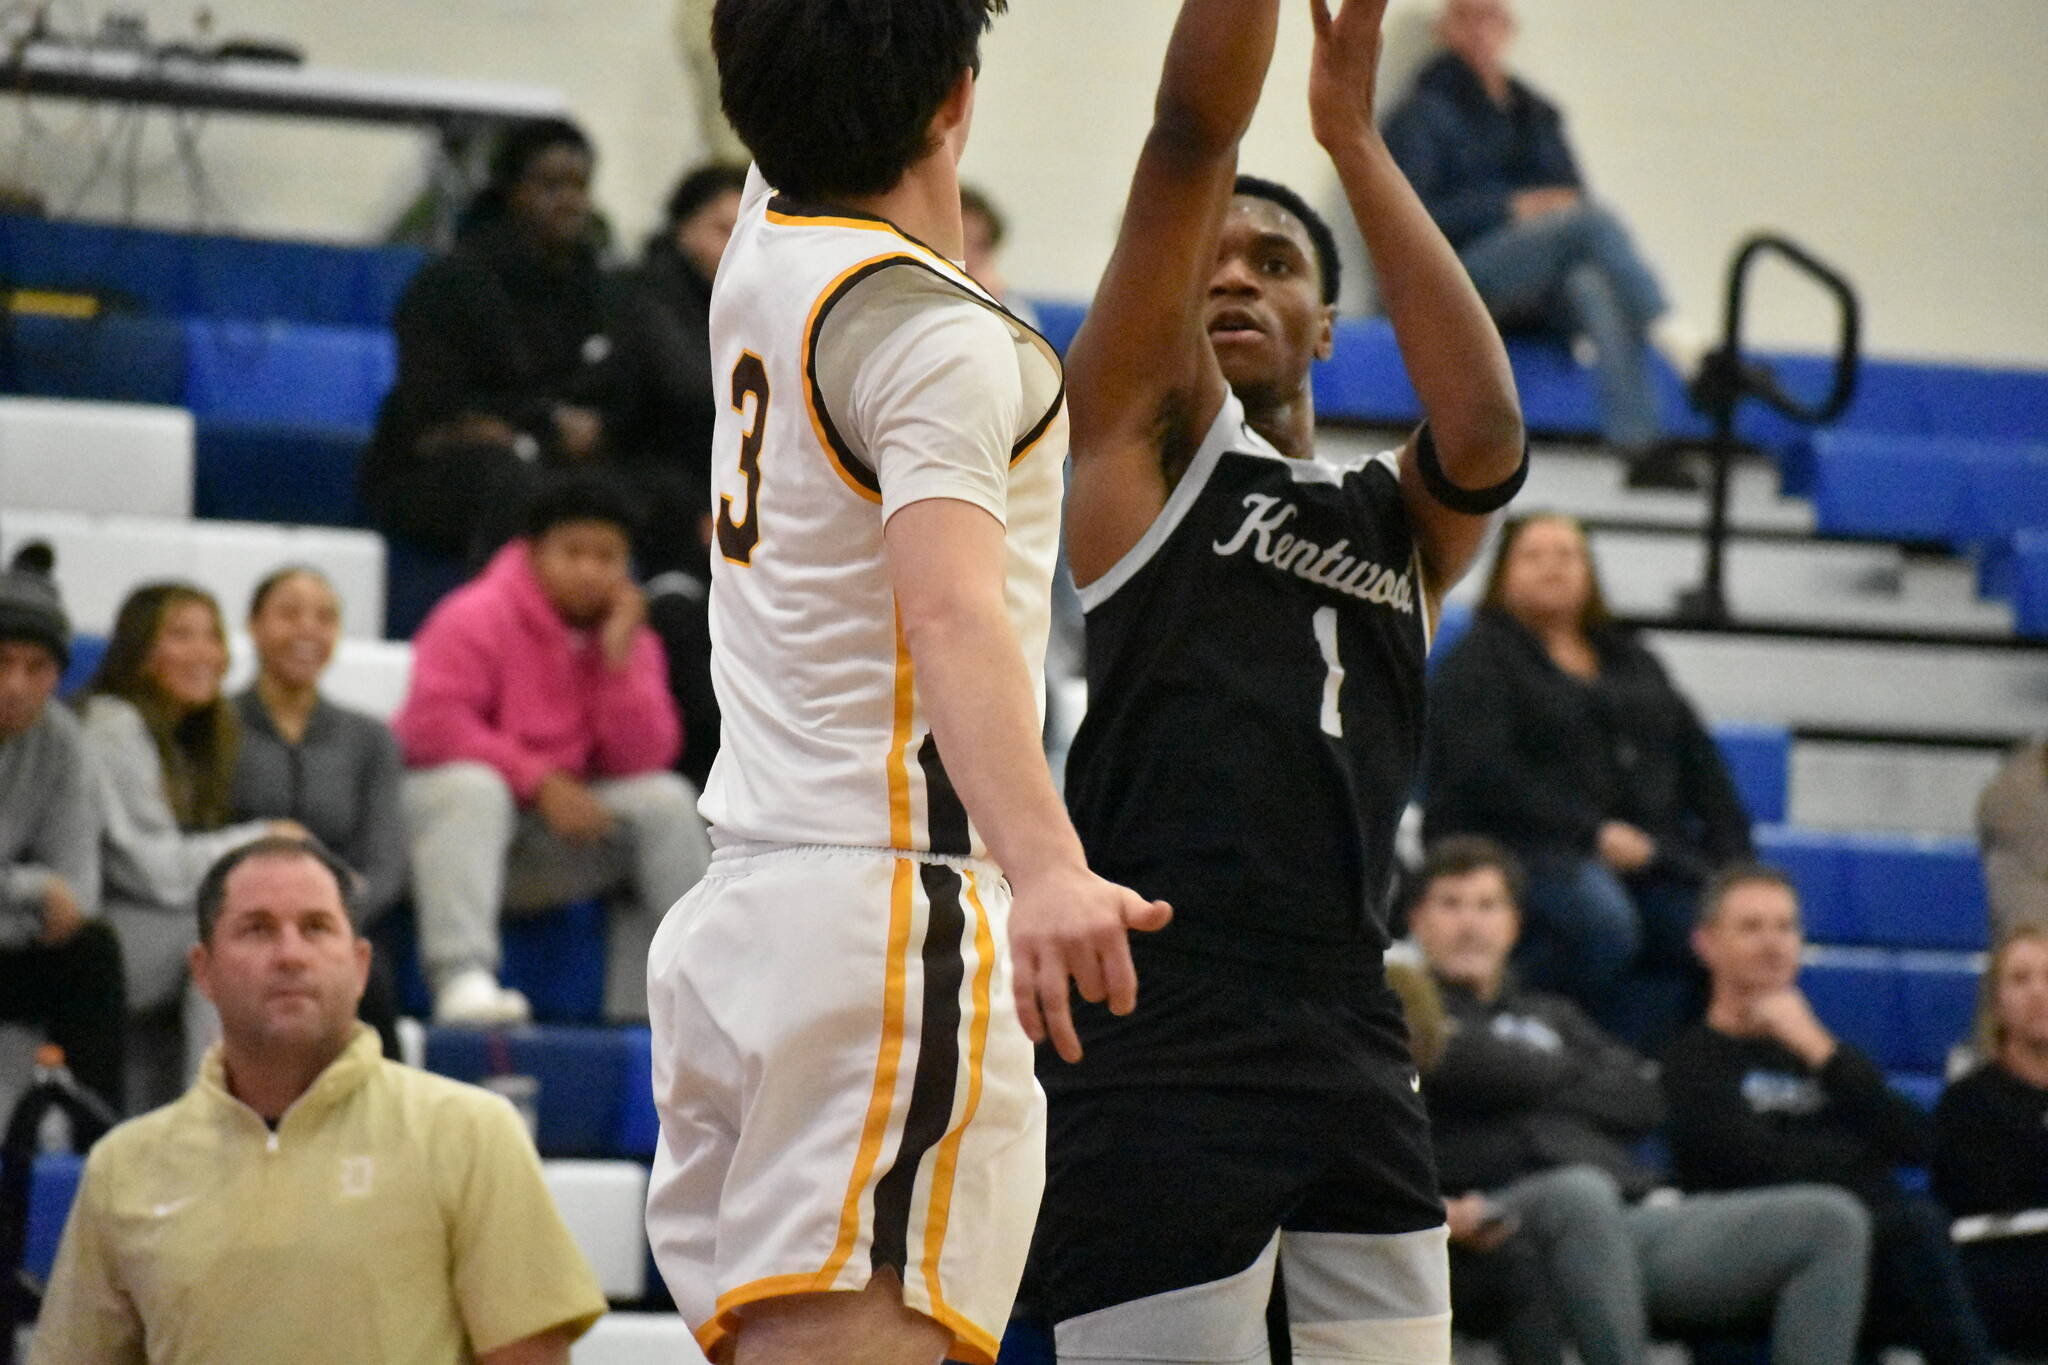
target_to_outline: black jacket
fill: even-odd
[[[614,281],[613,326],[618,412],[611,434],[615,455],[623,461],[671,464],[686,470],[700,488],[706,506],[709,502],[709,455],[718,405],[711,368],[709,313],[712,286],[673,248],[657,243],[641,266]]]
[[[1935,1112],[1936,1145],[1932,1163],[1933,1193],[1957,1216],[2048,1208],[2048,1090],[2029,1084],[1996,1063],[1983,1065],[1947,1088]]]
[[[400,299],[393,322],[398,348],[396,382],[383,403],[362,476],[366,501],[378,508],[383,484],[397,465],[420,457],[419,440],[433,426],[466,415],[492,416],[533,437],[542,456],[554,453],[558,442],[551,411],[566,402],[604,409],[608,404],[610,338],[605,333],[605,292],[595,250],[586,248],[557,258],[543,257],[501,219],[473,229],[447,254],[424,265]]]
[[[1424,1082],[1442,1187],[1447,1194],[1498,1188],[1526,1176],[1569,1165],[1592,1165],[1612,1175],[1626,1196],[1637,1199],[1661,1182],[1658,1174],[1636,1162],[1629,1148],[1662,1123],[1664,1108],[1653,1066],[1604,1033],[1564,998],[1507,986],[1489,1003],[1462,986],[1439,981],[1451,1029],[1441,1057]]]
[[[1554,104],[1520,81],[1511,79],[1507,106],[1496,105],[1464,60],[1446,51],[1422,70],[1413,90],[1386,122],[1384,134],[1391,151],[1445,236],[1460,250],[1511,220],[1510,196],[1521,190],[1552,187],[1582,188],[1582,179],[1564,135],[1562,115]]]
[[[1670,1139],[1675,1175],[1690,1190],[1732,1190],[1787,1183],[1835,1183],[1874,1204],[1900,1198],[1895,1167],[1926,1162],[1933,1149],[1933,1122],[1913,1101],[1891,1090],[1876,1065],[1846,1042],[1817,1072],[1775,1041],[1731,1038],[1700,1023],[1678,1038],[1665,1055],[1662,1079],[1670,1111]]]
[[[1645,830],[1658,844],[1657,872],[1693,879],[1751,853],[1749,820],[1714,741],[1651,653],[1620,627],[1597,627],[1591,640],[1601,659],[1601,675],[1590,684],[1559,670],[1537,638],[1505,612],[1482,609],[1465,637],[1445,656],[1432,681],[1424,769],[1425,837],[1431,841],[1456,832],[1486,834],[1526,854],[1590,855],[1603,822],[1620,819]]]

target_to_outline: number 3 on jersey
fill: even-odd
[[[721,495],[715,533],[721,553],[728,562],[747,567],[761,535],[759,524],[760,460],[770,399],[770,386],[764,362],[749,351],[742,354],[731,376],[731,409],[747,417],[747,400],[752,397],[753,409],[742,435],[738,464],[745,487],[746,504],[743,515],[735,516],[734,499],[729,495]]]

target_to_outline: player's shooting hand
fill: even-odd
[[[1313,131],[1322,145],[1372,132],[1374,103],[1383,21],[1388,0],[1338,0],[1333,14],[1331,0],[1309,0],[1315,33],[1309,84],[1309,98]]]
[[[1054,871],[1013,883],[1014,892],[1009,928],[1016,1007],[1025,1031],[1035,1043],[1050,1039],[1060,1056],[1069,1063],[1080,1060],[1083,1051],[1071,1017],[1069,981],[1091,1003],[1107,1002],[1113,1014],[1129,1014],[1136,1004],[1138,984],[1126,937],[1131,930],[1150,932],[1163,928],[1172,916],[1165,902],[1150,901],[1081,867]]]

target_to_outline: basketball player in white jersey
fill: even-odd
[[[979,38],[1003,0],[718,0],[712,30],[727,115],[757,160],[711,304],[712,377],[724,405],[714,445],[713,674],[725,720],[722,747],[702,801],[718,851],[710,872],[664,921],[649,959],[654,1086],[662,1127],[649,1196],[648,1228],[660,1267],[700,1344],[715,1361],[931,1365],[945,1356],[992,1365],[1023,1267],[1043,1179],[1043,1098],[1033,1078],[1032,1039],[1077,1057],[1068,992],[1128,1013],[1136,997],[1126,931],[1163,926],[1170,911],[1091,874],[1041,756],[1039,710],[1066,436],[1062,372],[1051,347],[965,275],[956,166],[970,125]]]

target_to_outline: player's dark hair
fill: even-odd
[[[895,186],[909,167],[931,151],[930,124],[964,71],[979,68],[979,39],[1008,0],[717,0],[712,17],[712,37],[725,115],[773,187],[798,199],[825,201],[882,194]]]
[[[306,858],[315,861],[333,877],[348,923],[355,928],[353,903],[360,876],[317,840],[287,835],[267,835],[237,847],[219,858],[205,873],[195,897],[200,942],[207,944],[227,900],[227,881],[238,866],[259,858]]]
[[[1421,870],[1415,881],[1415,901],[1419,902],[1439,879],[1463,876],[1489,869],[1499,872],[1513,901],[1519,902],[1526,880],[1521,864],[1505,847],[1492,839],[1475,834],[1459,834],[1440,839],[1427,849]]]
[[[1249,175],[1240,175],[1235,182],[1233,194],[1266,200],[1299,220],[1310,239],[1317,263],[1323,304],[1332,306],[1339,296],[1341,281],[1341,261],[1335,236],[1328,223],[1296,192],[1280,183]]]
[[[538,539],[557,527],[572,522],[590,521],[614,525],[631,540],[640,530],[639,518],[625,495],[606,482],[586,477],[572,477],[545,486],[530,501],[526,510],[524,532],[529,539]]]

